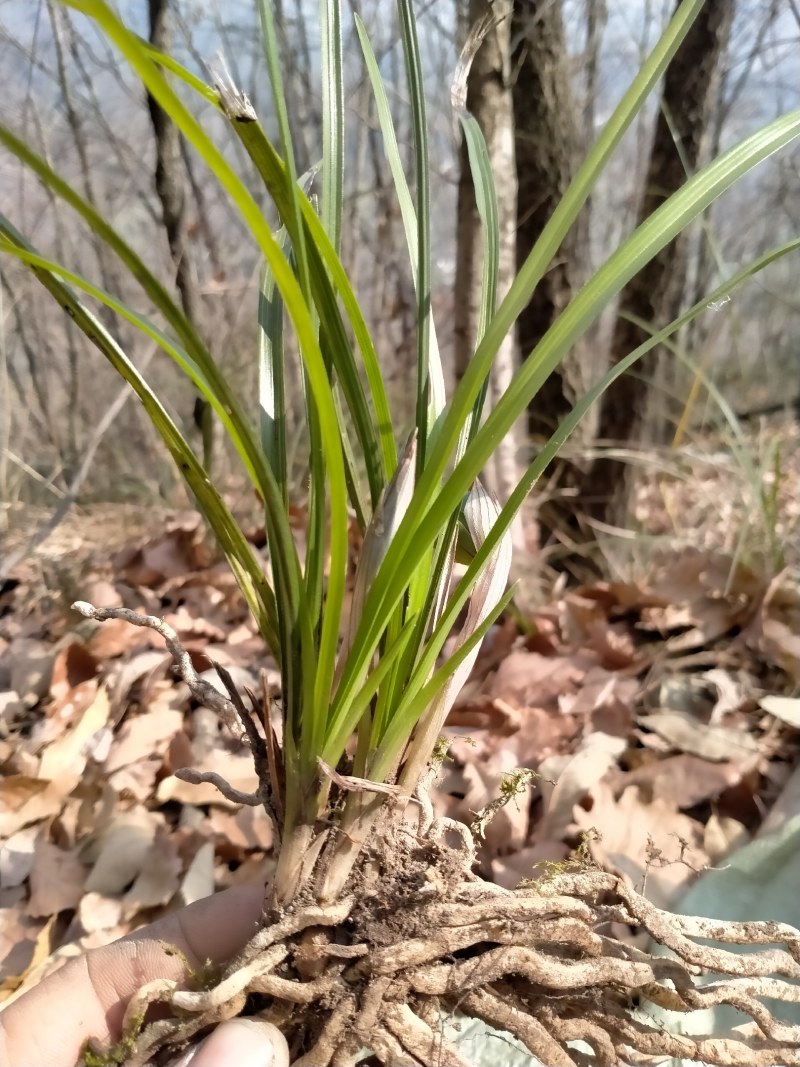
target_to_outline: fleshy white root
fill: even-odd
[[[443,1036],[443,1022],[460,1012],[512,1033],[548,1067],[612,1067],[674,1057],[727,1067],[800,1067],[800,1029],[775,1018],[764,1000],[800,1003],[800,931],[776,922],[735,923],[662,912],[619,878],[589,866],[549,877],[511,892],[483,883],[473,875],[474,841],[492,812],[481,812],[473,831],[459,825],[460,848],[448,848],[444,839],[456,827],[436,818],[428,793],[436,772],[434,767],[416,789],[420,818],[414,831],[393,815],[389,802],[342,895],[330,903],[301,903],[302,894],[286,907],[274,906],[271,924],[258,932],[211,989],[179,989],[174,982],[150,982],[132,999],[125,1014],[123,1042],[105,1055],[107,1063],[119,1064],[121,1047],[127,1067],[161,1064],[203,1030],[243,1011],[250,997],[288,1035],[297,1067],[350,1067],[364,1046],[386,1067],[470,1067],[462,1052]],[[190,772],[195,780],[212,781],[224,795],[241,803],[261,802],[272,816],[267,747],[223,668],[218,668],[230,700],[198,677],[173,631],[162,620],[121,609],[99,610],[83,602],[74,607],[89,619],[123,618],[161,634],[192,693],[228,721],[239,722],[250,742],[260,786],[258,794],[240,796],[217,775]],[[683,1013],[728,1004],[753,1021],[723,1037],[672,1035],[647,1015],[649,1006]],[[304,874],[316,860],[322,836],[284,841],[298,884],[311,884]],[[603,932],[613,922],[641,929],[672,954],[658,957],[610,938]],[[579,1037],[593,1049],[591,1058],[567,1045]],[[147,1022],[148,1011],[155,1004],[172,1016]],[[102,1062],[103,1051],[92,1046],[93,1062]],[[747,945],[748,953],[730,952],[730,945]]]
[[[671,915],[659,911],[618,879],[597,870],[553,877],[538,887],[476,900],[417,902],[404,915],[405,929],[416,926],[416,934],[364,951],[364,940],[351,955],[332,939],[314,948],[326,961],[321,975],[306,981],[293,968],[303,930],[326,928],[333,933],[347,923],[369,933],[370,921],[357,917],[353,898],[334,906],[302,908],[256,936],[213,989],[191,992],[177,990],[172,983],[152,983],[140,991],[125,1015],[129,1026],[158,1000],[177,1012],[175,1018],[145,1025],[136,1038],[135,1067],[149,1062],[156,1049],[181,1047],[193,1034],[240,1011],[247,997],[257,993],[292,1007],[289,1020],[311,1003],[323,1024],[301,1031],[308,1051],[298,1050],[297,1067],[342,1067],[353,1062],[358,1048],[367,1044],[385,1065],[445,1063],[450,1067],[470,1067],[462,1052],[442,1035],[442,1021],[456,1012],[480,1018],[513,1034],[548,1067],[580,1067],[587,1060],[566,1043],[580,1037],[592,1047],[596,1065],[643,1061],[652,1056],[678,1056],[717,1065],[800,1065],[800,1029],[774,1019],[763,998],[800,1003],[800,935],[784,924],[723,922]],[[726,1004],[752,1018],[752,1030],[723,1037],[672,1035],[645,1019],[648,1004],[684,1012]],[[644,928],[674,951],[676,958],[655,957],[616,942],[599,932],[611,918]],[[697,944],[694,939],[712,937],[721,945],[744,944],[765,946],[740,956],[719,945]],[[700,972],[717,974],[719,979],[703,986],[695,982]],[[636,997],[643,1011],[634,1015],[629,1006]]]

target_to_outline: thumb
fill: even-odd
[[[173,1067],[289,1067],[289,1051],[285,1038],[275,1026],[257,1018],[235,1018],[221,1024],[197,1046],[190,1049]]]

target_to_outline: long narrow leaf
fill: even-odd
[[[392,480],[387,486],[375,509],[366,531],[357,566],[348,623],[339,652],[337,664],[337,676],[340,674],[363,611],[369,589],[395,535],[404,517],[413,493],[416,459],[417,439],[414,433],[405,449]]]
[[[382,781],[396,765],[399,753],[414,724],[419,723],[419,733],[415,734],[411,742],[412,750],[403,768],[401,788],[409,796],[422,774],[455,699],[470,673],[485,636],[511,602],[515,591],[512,587],[501,596],[478,625],[464,639],[457,649],[420,690],[397,710],[382,743],[369,761],[369,773]]]
[[[258,319],[259,327],[259,346],[258,361],[260,436],[264,453],[275,475],[284,502],[288,507],[288,466],[286,442],[287,427],[286,418],[285,379],[283,333],[283,301],[277,290],[269,268],[266,264],[262,270],[259,297]]]
[[[211,402],[225,410],[224,418],[230,438],[242,460],[254,485],[264,495],[267,491],[268,474],[251,434],[248,421],[224,374],[221,372],[194,325],[137,253],[93,206],[80,195],[21,139],[0,124],[0,141],[40,178],[43,183],[80,215],[105,246],[114,252],[175,332],[189,356],[206,380],[215,399]]]
[[[422,773],[448,713],[471,671],[479,650],[481,637],[473,641],[476,634],[483,635],[488,620],[496,617],[509,577],[512,553],[511,536],[506,530],[488,558],[474,586],[466,618],[451,659],[453,670],[446,675],[446,682],[437,693],[433,679],[417,692],[411,683],[407,689],[406,702],[398,707],[391,723],[391,731],[401,731],[416,720],[420,710],[425,708],[408,749],[400,783],[410,795]],[[465,521],[473,542],[478,548],[487,539],[499,516],[500,507],[496,500],[480,483],[476,483],[468,495],[464,510]],[[397,742],[388,735],[371,772],[378,773],[379,761],[394,758]],[[431,692],[436,692],[436,698],[426,708]]]
[[[302,738],[303,775],[310,776],[318,772],[308,746],[308,735],[318,729],[328,703],[343,598],[348,546],[348,523],[344,466],[338,426],[327,372],[304,294],[255,201],[237,174],[168,84],[163,74],[104,0],[64,0],[70,6],[90,16],[118,48],[150,92],[205,161],[220,182],[248,226],[272,270],[295,329],[320,416],[320,424],[325,446],[331,505],[330,569],[327,605],[318,650],[301,594],[296,551],[274,477],[268,486],[270,497],[266,502],[270,521],[275,523],[277,551],[273,557],[277,588],[286,596],[285,610],[279,611],[283,646],[298,646],[298,658],[285,666],[285,697],[289,722]],[[300,715],[304,680],[314,679],[313,717]],[[303,803],[299,793],[292,802]]]
[[[299,286],[250,193],[195,119],[172,90],[161,71],[135,36],[124,25],[103,0],[63,0],[70,6],[95,20],[102,31],[121,50],[129,64],[187,139],[192,143],[221,182],[252,232],[269,262],[301,340],[301,348],[312,363],[316,356],[322,364],[317,342]],[[291,705],[294,692],[300,695],[302,675],[313,676],[315,660],[312,634],[300,595],[300,566],[279,491],[252,433],[247,432],[242,424],[240,433],[252,466],[259,474],[259,489],[265,499],[277,549],[273,556],[273,569],[277,594],[286,604],[280,613],[282,655]],[[294,656],[285,654],[291,642],[298,640],[298,634],[303,635],[302,644],[306,662],[303,671],[294,664]],[[331,469],[336,467],[334,455]]]
[[[419,480],[409,519],[409,529],[428,506],[469,413],[484,384],[501,343],[528,300],[603,170],[608,159],[674,55],[700,9],[703,0],[684,0],[607,123],[591,152],[579,170],[511,287],[493,319],[449,405],[446,436],[437,433],[431,444],[432,454],[426,466],[430,469]],[[337,704],[347,701],[354,679],[360,675],[377,642],[376,634],[365,622],[363,632],[357,636],[352,659],[352,676],[346,671],[337,697]],[[398,579],[402,576],[397,567],[403,551],[402,539],[394,545],[387,562],[392,568],[391,574]],[[378,582],[373,591],[372,611],[378,609],[379,594],[383,593],[383,582]],[[393,583],[390,602],[395,603],[401,594]]]
[[[403,594],[407,577],[447,521],[473,478],[477,476],[498,441],[529,403],[570,346],[574,344],[631,277],[693,219],[745,173],[800,134],[800,111],[780,118],[728,151],[692,178],[668,200],[619,248],[570,304],[530,356],[444,485],[437,488],[446,463],[445,445],[449,453],[458,436],[460,426],[483,378],[479,365],[494,348],[493,324],[456,392],[410,506],[407,525],[399,531],[372,590],[361,629],[354,642],[351,659],[352,675],[346,671],[336,697],[336,708],[349,697],[354,675],[362,673],[364,661],[373,653],[378,639],[373,619],[384,616]],[[442,455],[432,455],[441,448]]]
[[[419,299],[418,274],[418,230],[416,212],[401,159],[390,106],[380,69],[363,22],[356,12],[354,19],[376,105],[378,119],[406,239],[413,283]],[[430,348],[429,363],[431,423],[433,427],[444,409],[446,401],[444,377],[434,320],[430,319]]]
[[[339,252],[342,224],[344,160],[344,118],[345,114],[342,60],[341,0],[320,0],[320,9],[322,65],[322,100],[323,182],[321,212],[323,223],[335,250]]]
[[[397,5],[408,87],[414,145],[417,221],[417,400],[415,425],[419,434],[418,459],[418,472],[425,466],[429,428],[430,374],[431,270],[430,193],[428,137],[424,87],[419,50],[416,21],[414,16],[412,0],[397,0]]]
[[[287,225],[292,237],[292,244],[300,287],[309,303],[310,285],[305,233],[301,223],[300,194],[297,183],[297,173],[288,114],[286,94],[284,90],[273,6],[270,0],[257,0],[268,71],[272,89],[272,101],[277,121],[288,181],[288,188],[292,209],[292,225]],[[228,86],[233,96],[238,96],[238,91],[232,86]]]
[[[3,221],[3,250],[27,262],[40,282],[77,326],[108,360],[117,372],[131,385],[198,503],[231,567],[266,643],[278,656],[277,615],[274,597],[262,569],[229,509],[209,480],[203,467],[158,399],[136,368],[99,320],[78,299],[64,283],[43,265],[47,261],[27,253],[29,245],[17,234],[20,245],[16,246],[9,225]]]
[[[491,552],[540,477],[601,395],[615,380],[634,366],[637,361],[707,309],[708,303],[719,300],[731,294],[753,276],[783,256],[800,251],[800,238],[770,250],[746,267],[737,272],[718,286],[712,293],[704,297],[678,318],[657,332],[609,370],[598,381],[578,402],[562,422],[554,435],[545,443],[509,498],[485,542],[478,549],[448,603],[447,608],[427,647],[419,669],[422,676],[431,670],[458,615],[469,597],[473,586]]]
[[[301,208],[310,239],[307,244],[313,296],[321,325],[327,337],[327,348],[348,405],[365,460],[373,504],[396,466],[396,451],[388,402],[377,356],[355,295],[329,238],[309,202],[302,197]],[[234,129],[258,170],[284,224],[290,232],[293,224],[292,205],[288,195],[285,168],[253,112],[247,122],[237,121],[235,114],[230,115]],[[375,414],[374,424],[341,316],[332,284],[341,296],[363,358]]]

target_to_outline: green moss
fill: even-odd
[[[143,1014],[134,1019],[133,1023],[128,1032],[115,1044],[105,1047],[93,1039],[89,1040],[84,1048],[82,1056],[82,1067],[122,1067],[135,1051],[136,1043],[144,1021]]]
[[[540,877],[535,879],[525,879],[519,883],[519,888],[528,889],[537,889],[544,883],[562,874],[579,872],[594,869],[598,866],[592,857],[590,851],[590,845],[592,841],[600,840],[601,835],[594,827],[590,827],[582,834],[580,843],[563,861],[543,860],[538,861],[533,865],[534,869],[541,872]]]
[[[161,947],[166,955],[179,958],[184,967],[187,979],[198,990],[208,990],[218,984],[222,973],[222,968],[207,958],[198,968],[192,967],[183,951],[176,946],[166,942],[161,942]]]

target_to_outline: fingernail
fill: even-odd
[[[234,1064],[238,1067],[279,1067],[275,1062],[273,1038],[274,1028],[259,1020],[243,1019],[233,1019],[220,1024],[205,1040],[185,1054],[174,1067],[221,1067],[221,1065]]]

